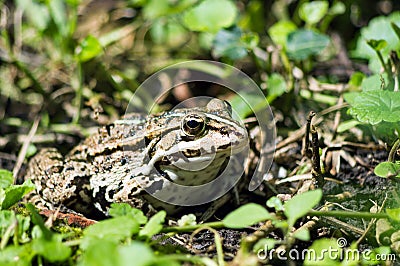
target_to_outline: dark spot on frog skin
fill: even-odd
[[[161,181],[157,181],[153,183],[153,184],[146,188],[146,191],[151,194],[152,194],[162,189],[163,185],[163,181],[159,180]]]
[[[115,190],[110,190],[108,193],[109,198],[112,199],[115,193]]]
[[[225,125],[224,127],[222,127],[219,131],[220,134],[225,135],[229,135],[228,129]]]
[[[127,162],[126,158],[122,158],[120,161],[121,165],[125,165]]]
[[[229,143],[224,145],[223,145],[218,148],[222,150],[228,149],[231,145],[230,143]]]
[[[107,133],[110,137],[111,135],[111,128],[112,128],[116,125],[112,124],[110,124],[106,126]]]

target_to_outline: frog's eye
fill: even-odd
[[[230,116],[232,116],[232,107],[230,103],[228,101],[224,100],[224,102],[226,106],[226,108]]]
[[[181,128],[184,133],[188,136],[197,136],[203,133],[205,129],[205,118],[197,114],[190,114],[185,116],[182,122]]]

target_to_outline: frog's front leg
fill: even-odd
[[[29,201],[33,202],[39,209],[55,209],[59,207],[65,207],[80,212],[83,210],[87,213],[90,200],[84,192],[85,188],[85,184],[88,184],[88,178],[89,174],[83,162],[79,162],[70,160],[64,160],[63,156],[54,148],[42,150],[30,160],[27,172],[25,179],[31,179],[37,188],[33,193],[29,195]]]

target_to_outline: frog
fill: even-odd
[[[126,203],[147,213],[162,209],[169,214],[173,214],[185,207],[170,203],[176,196],[173,189],[167,190],[173,184],[188,186],[200,186],[213,180],[226,168],[231,156],[244,150],[248,145],[248,134],[245,126],[232,117],[232,108],[228,102],[214,97],[204,107],[181,108],[149,115],[135,113],[129,114],[111,124],[99,128],[98,132],[88,137],[64,156],[56,148],[46,148],[39,151],[29,162],[25,179],[30,179],[36,188],[29,196],[29,200],[40,209],[49,209],[64,208],[89,217],[94,213],[108,216],[111,204],[116,203]],[[161,200],[152,194],[162,190],[167,191],[169,200]],[[201,193],[185,193],[181,197],[202,197]],[[216,192],[222,188],[215,187]]]

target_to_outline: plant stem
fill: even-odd
[[[391,71],[388,66],[384,61],[384,60],[380,51],[376,51],[377,55],[379,59],[379,60],[384,68],[384,69],[387,74],[389,79],[390,79],[392,75],[390,74],[392,74]]]
[[[393,145],[389,153],[388,158],[388,162],[393,162],[391,163],[395,162],[395,158],[394,160],[395,154],[399,148],[400,144],[400,141],[399,137]]]
[[[222,221],[217,221],[219,222],[212,222],[194,225],[185,226],[179,227],[167,227],[163,228],[161,232],[165,233],[172,232],[190,232],[197,229],[201,227],[207,226],[213,228],[224,228],[224,225]]]
[[[308,215],[312,216],[323,217],[327,217],[348,218],[352,218],[369,219],[378,218],[376,219],[385,218],[389,218],[389,216],[385,213],[380,213],[360,212],[339,211],[318,211],[312,210],[308,212]]]

